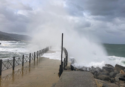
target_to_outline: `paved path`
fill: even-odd
[[[0,87],[51,87],[53,83],[56,83],[59,79],[58,74],[60,61],[59,60],[55,60],[46,58],[40,58],[40,60],[35,62],[36,63],[32,63],[29,68],[29,66],[28,66],[24,68],[18,70],[14,73],[12,73],[9,75],[5,76],[1,78],[1,84],[0,84],[1,86]],[[4,72],[3,73],[4,75]]]
[[[53,87],[96,87],[96,86],[93,75],[92,74],[88,72],[74,71],[64,71],[62,75],[61,76],[60,81],[59,79],[58,83],[55,83],[57,84]]]

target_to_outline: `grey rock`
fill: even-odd
[[[96,67],[95,70],[98,72],[102,72],[101,68],[100,67]]]
[[[115,71],[116,69],[119,73],[121,71],[119,70],[124,70],[125,68],[125,67],[124,67],[120,65],[116,64],[115,67]]]
[[[110,64],[105,64],[106,67],[115,67]]]
[[[95,72],[98,73],[102,72],[102,71],[99,67],[93,68],[95,67],[92,67],[89,69],[91,73],[92,71],[93,75]]]
[[[105,71],[104,72],[100,72],[99,75],[109,75],[109,72]]]
[[[103,66],[103,71],[113,72],[114,71],[114,67],[109,66],[105,66],[104,68]]]
[[[118,74],[119,72],[116,70],[113,71]]]
[[[96,70],[93,74],[95,79],[96,78],[97,78],[99,74]]]
[[[107,84],[103,83],[102,87],[109,87]]]
[[[114,83],[115,81],[114,77],[113,79],[112,77],[110,80],[111,83]]]
[[[124,78],[125,76],[125,75],[119,73],[119,74],[116,75],[115,80],[115,81],[119,81],[119,78]]]
[[[106,75],[99,75],[97,78],[101,80],[110,81],[110,77]]]
[[[110,72],[109,76],[112,78],[116,78],[115,77],[117,73],[115,72]]]

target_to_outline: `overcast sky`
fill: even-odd
[[[78,26],[76,30],[81,33],[84,32],[89,32],[89,33],[94,35],[99,38],[102,42],[109,43],[124,43],[125,45],[125,0],[64,0],[63,2],[64,4],[64,8],[70,16],[77,18],[81,19],[80,20],[78,23],[79,26]],[[0,0],[0,31],[11,32],[13,33],[28,34],[29,30],[31,30],[27,27],[32,23],[30,22],[34,20],[31,18],[35,18],[35,16],[39,15],[40,11],[48,4],[47,0]],[[52,1],[61,1],[63,0],[50,0],[49,4]]]

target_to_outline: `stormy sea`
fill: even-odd
[[[21,57],[23,54],[26,55],[30,52],[29,51],[27,47],[29,44],[24,42],[18,41],[0,41],[0,59],[4,59],[13,58],[14,56],[17,57]],[[99,65],[101,66],[102,65],[103,67],[104,63],[104,62],[112,64],[112,65],[119,64],[123,66],[125,66],[125,44],[103,44],[103,46],[105,49],[108,55],[109,56],[105,56],[105,58],[103,58],[102,62],[99,63],[101,64],[97,64],[95,63],[92,65]],[[53,59],[59,59],[55,57],[55,58],[53,57]],[[51,55],[48,56],[51,57]],[[75,65],[78,66],[78,65],[79,64]],[[70,59],[70,56],[69,57]]]
[[[0,59],[6,59],[16,57],[20,57],[24,54],[28,54],[28,52],[27,48],[26,48],[28,44],[20,41],[0,41]]]

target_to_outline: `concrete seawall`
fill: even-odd
[[[89,72],[74,71],[64,71],[62,75],[61,76],[60,81],[59,79],[58,83],[56,83],[54,87],[96,87],[96,83],[95,83],[93,75]]]

